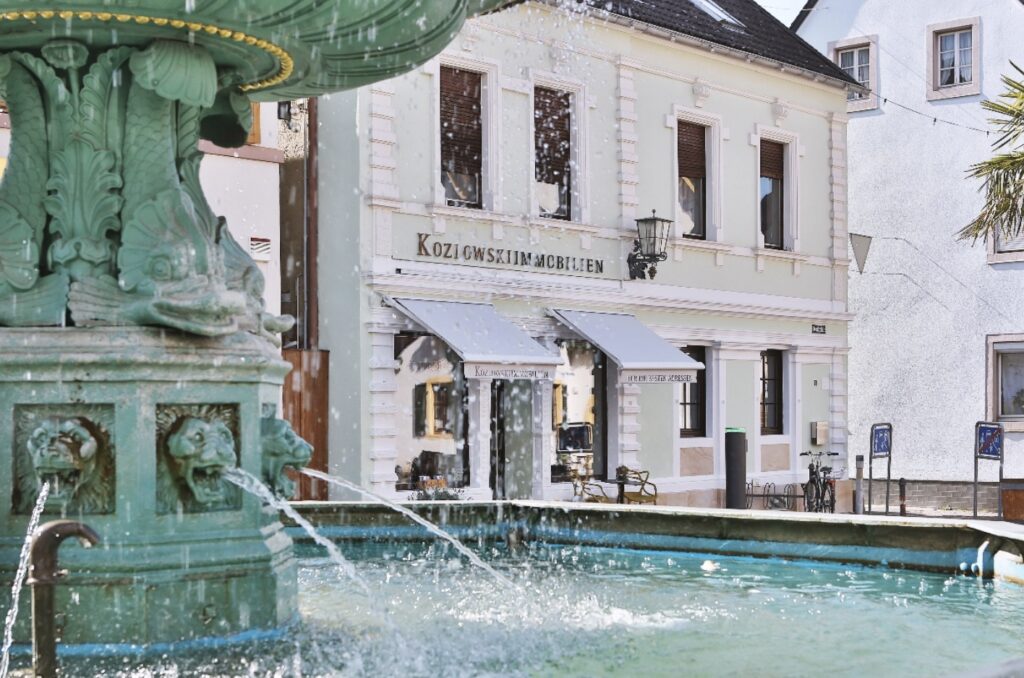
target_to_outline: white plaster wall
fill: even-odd
[[[244,250],[248,251],[250,236],[262,237],[271,239],[271,253],[268,261],[256,260],[266,281],[265,298],[267,309],[272,313],[280,313],[279,164],[208,154],[201,163],[200,177],[208,200],[216,215],[225,217],[232,234]]]
[[[989,156],[993,136],[947,125],[882,102],[879,109],[849,115],[849,231],[876,236],[863,276],[851,266],[850,307],[857,319],[850,325],[849,379],[851,452],[866,453],[871,422],[891,421],[894,426],[894,477],[969,480],[972,476],[972,442],[974,422],[985,418],[986,382],[986,335],[1024,331],[1024,265],[988,265],[985,246],[959,242],[954,235],[980,211],[979,183],[964,176],[969,166]],[[931,0],[924,2],[881,0],[822,0],[801,28],[800,35],[823,52],[830,41],[877,34],[880,95],[940,119],[985,129],[987,116],[979,104],[1002,93],[999,77],[1010,70],[1009,59],[1021,59],[1020,39],[1024,32],[1024,8],[1019,2],[982,0]],[[926,100],[926,25],[981,16],[981,95],[931,102]],[[1009,434],[1008,474],[1024,473],[1024,434]],[[982,478],[994,478],[995,464],[984,464]]]

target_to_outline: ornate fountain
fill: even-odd
[[[11,581],[30,514],[44,482],[50,485],[45,514],[86,520],[103,537],[101,549],[67,549],[62,558],[73,573],[58,596],[58,630],[64,643],[154,644],[280,628],[296,615],[295,565],[290,542],[276,519],[222,478],[222,471],[237,465],[286,495],[292,489],[284,471],[307,462],[311,451],[276,414],[279,392],[289,366],[280,359],[278,336],[293,320],[265,312],[262,274],[205,199],[199,180],[201,138],[226,147],[243,145],[252,122],[251,102],[312,96],[392,77],[427,60],[448,44],[468,16],[496,9],[509,0],[92,0],[0,0],[0,92],[11,117],[10,155],[0,194],[0,581]],[[16,638],[29,641],[28,610],[22,610]]]

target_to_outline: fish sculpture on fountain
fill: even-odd
[[[289,365],[279,356],[280,337],[295,321],[266,311],[262,273],[206,199],[200,181],[203,142],[229,148],[244,145],[253,124],[252,103],[317,96],[394,77],[431,59],[453,39],[467,18],[501,8],[517,0],[182,0],[66,0],[54,5],[36,0],[0,0],[0,95],[10,115],[10,151],[0,186],[0,420],[16,424],[0,428],[0,475],[10,501],[0,507],[0,580],[15,566],[26,519],[43,483],[58,489],[45,511],[87,514],[108,548],[90,555],[67,553],[71,569],[93,567],[88,581],[74,583],[79,613],[67,615],[62,642],[104,645],[170,643],[283,627],[297,614],[294,557],[282,525],[222,477],[232,467],[262,476],[277,494],[290,497],[296,487],[286,473],[308,463],[313,449],[273,414]],[[93,619],[114,616],[117,625],[94,624]]]

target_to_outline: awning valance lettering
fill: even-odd
[[[553,316],[606,354],[620,368],[619,381],[626,383],[685,383],[695,381],[698,370],[705,369],[703,364],[691,358],[662,338],[632,315],[626,314],[562,310],[550,310]]]
[[[553,379],[556,366],[561,362],[560,357],[549,352],[519,327],[503,316],[490,304],[416,299],[390,299],[391,304],[412,320],[447,343],[463,360],[466,378],[519,380]]]

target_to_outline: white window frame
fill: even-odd
[[[761,153],[760,149],[761,139],[785,144],[783,179],[784,200],[783,211],[783,234],[784,252],[799,253],[800,249],[799,199],[800,187],[800,161],[801,151],[799,134],[788,130],[757,124],[749,142],[755,147],[755,160],[754,165],[756,228],[757,255],[773,257],[776,250],[768,250],[765,246],[761,225],[760,192],[760,181],[761,177],[760,162]]]
[[[939,100],[981,94],[981,17],[972,17],[958,20],[928,25],[926,30],[927,44],[927,67],[928,71],[926,96],[927,100]],[[972,60],[972,82],[943,87],[939,86],[939,52],[938,43],[940,34],[970,30],[972,34],[971,56]]]
[[[718,349],[710,342],[693,341],[685,344],[681,349],[690,346],[699,346],[705,349],[705,417],[706,435],[702,437],[684,437],[679,434],[682,426],[682,384],[676,383],[673,390],[674,407],[673,424],[675,445],[673,460],[673,477],[691,480],[714,478],[722,473],[714,432],[720,429],[719,415],[722,408],[716,406],[720,393],[718,380],[722,370]],[[711,474],[683,476],[680,456],[685,449],[711,448],[713,464]]]
[[[700,240],[682,237],[681,228],[681,211],[679,203],[678,156],[678,126],[679,122],[701,125],[705,127],[705,159],[706,189],[705,242],[724,242],[724,235],[722,197],[723,176],[722,163],[722,142],[728,132],[723,128],[721,116],[703,111],[678,105],[674,105],[665,122],[672,134],[671,145],[671,194],[673,198],[674,237],[681,242],[701,242]]]
[[[1001,388],[1000,355],[1006,353],[1024,353],[1024,333],[1021,334],[1011,334],[989,335],[986,339],[987,346],[986,355],[986,389],[987,393],[986,412],[986,420],[991,421],[997,421],[1003,424],[1005,431],[1024,432],[1024,416],[1016,416],[1002,417],[1001,412]]]
[[[493,60],[446,52],[433,61],[424,71],[432,75],[432,93],[433,109],[432,113],[433,147],[432,170],[433,206],[435,210],[452,210],[475,214],[483,212],[501,213],[501,193],[498,187],[500,168],[501,128],[501,94],[500,63]],[[440,71],[443,66],[481,73],[481,115],[482,137],[481,179],[482,205],[480,209],[448,205],[441,176]]]
[[[1018,262],[1024,261],[1024,248],[1013,250],[1000,250],[1001,233],[996,233],[993,237],[987,238],[987,260],[989,264],[996,264]],[[1020,237],[1024,239],[1024,234]]]
[[[588,224],[590,220],[589,189],[590,181],[587,161],[589,142],[588,112],[589,106],[586,85],[582,81],[568,78],[549,72],[529,69],[527,77],[529,84],[528,105],[529,173],[528,177],[530,221],[563,226],[567,223]],[[534,110],[535,112],[535,87],[543,87],[571,94],[572,98],[570,137],[571,197],[571,212],[569,220],[542,217],[535,189],[536,161]]]
[[[869,35],[835,41],[828,43],[828,52],[836,64],[840,65],[840,53],[867,48],[869,61],[868,68],[868,86],[870,90],[866,96],[858,99],[848,100],[847,105],[847,112],[856,112],[877,109],[879,98],[877,93],[879,89],[878,42],[878,35]]]

